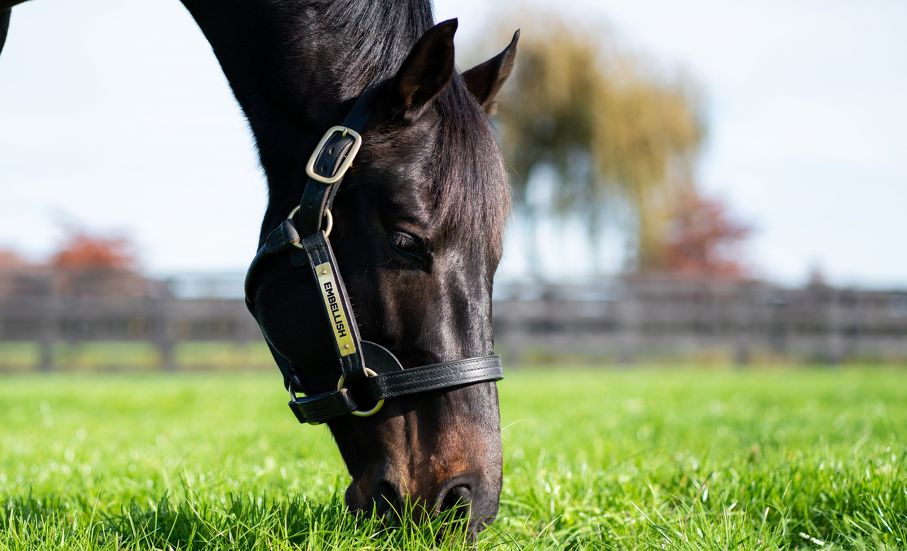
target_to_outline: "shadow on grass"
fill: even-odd
[[[461,517],[445,514],[424,522],[413,521],[418,517],[412,510],[405,510],[392,522],[373,516],[349,514],[339,496],[326,503],[314,503],[303,497],[292,497],[285,500],[245,496],[228,496],[219,502],[190,499],[174,500],[164,496],[156,503],[132,503],[114,512],[100,510],[85,499],[67,499],[26,497],[6,499],[0,508],[0,535],[6,529],[8,542],[30,548],[29,542],[68,541],[76,546],[107,547],[134,549],[204,549],[221,548],[254,549],[306,548],[311,549],[415,549],[462,548],[469,545],[466,523]]]

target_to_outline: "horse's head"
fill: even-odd
[[[363,133],[363,146],[345,179],[332,209],[334,222],[331,239],[363,338],[386,347],[407,367],[491,354],[493,345],[491,306],[493,277],[501,256],[503,228],[510,201],[506,174],[488,117],[494,97],[513,65],[517,37],[500,55],[459,76],[455,71],[453,38],[456,20],[434,26],[414,45],[394,76],[380,84],[376,110]],[[374,417],[344,416],[328,423],[353,479],[345,495],[351,510],[388,510],[408,499],[418,502],[424,510],[435,511],[465,502],[471,508],[470,527],[475,532],[496,516],[501,487],[502,459],[498,399],[495,384],[486,382],[389,399]],[[314,295],[300,296],[299,287],[310,288],[304,274],[286,269],[285,259],[279,268],[263,272],[256,294],[257,315],[276,350],[295,364],[308,393],[328,391],[337,384],[336,361],[330,348],[331,338]]]

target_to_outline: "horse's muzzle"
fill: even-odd
[[[350,512],[370,514],[372,511],[390,521],[399,521],[404,514],[411,514],[414,521],[428,520],[435,515],[449,513],[455,517],[468,516],[468,534],[473,538],[493,520],[497,514],[500,484],[491,484],[480,476],[459,476],[437,483],[425,488],[408,488],[409,492],[403,490],[404,484],[385,478],[365,478],[352,482],[346,492],[345,499]]]

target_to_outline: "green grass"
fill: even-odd
[[[152,343],[141,341],[91,341],[76,343],[57,343],[53,349],[54,363],[58,366],[66,366],[66,372],[155,371],[160,369],[160,352]],[[177,342],[173,350],[175,363],[182,368],[195,371],[202,370],[248,371],[250,367],[269,372],[273,369],[273,359],[266,345],[262,342],[237,343],[222,341]],[[40,352],[38,344],[33,342],[0,342],[0,376],[13,372],[35,372],[39,370]]]
[[[505,484],[499,518],[478,540],[479,549],[604,548],[849,548],[907,549],[907,371],[864,368],[840,370],[672,370],[604,371],[583,370],[511,371],[501,386],[505,457]],[[296,426],[275,374],[10,376],[0,379],[0,547],[31,549],[137,548],[346,549],[432,548],[443,533],[442,547],[466,547],[458,530],[443,531],[440,520],[426,527],[407,522],[396,528],[345,514],[341,496],[348,480],[327,429]]]

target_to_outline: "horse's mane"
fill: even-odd
[[[450,84],[434,102],[440,117],[437,151],[432,152],[434,176],[430,182],[437,222],[449,231],[464,231],[473,236],[484,236],[496,243],[502,242],[500,232],[509,208],[510,198],[503,167],[488,117],[472,96],[460,75],[456,74]],[[337,49],[341,58],[338,66],[344,86],[349,88],[340,92],[349,97],[356,96],[367,84],[393,77],[412,46],[434,23],[430,0],[335,0],[324,4],[328,32],[351,42]]]
[[[323,16],[319,21],[327,36],[342,37],[343,43],[338,43],[334,49],[339,61],[337,66],[342,85],[347,89],[341,89],[341,93],[357,94],[366,85],[392,77],[409,52],[411,46],[434,24],[430,0],[336,0],[323,2]]]

